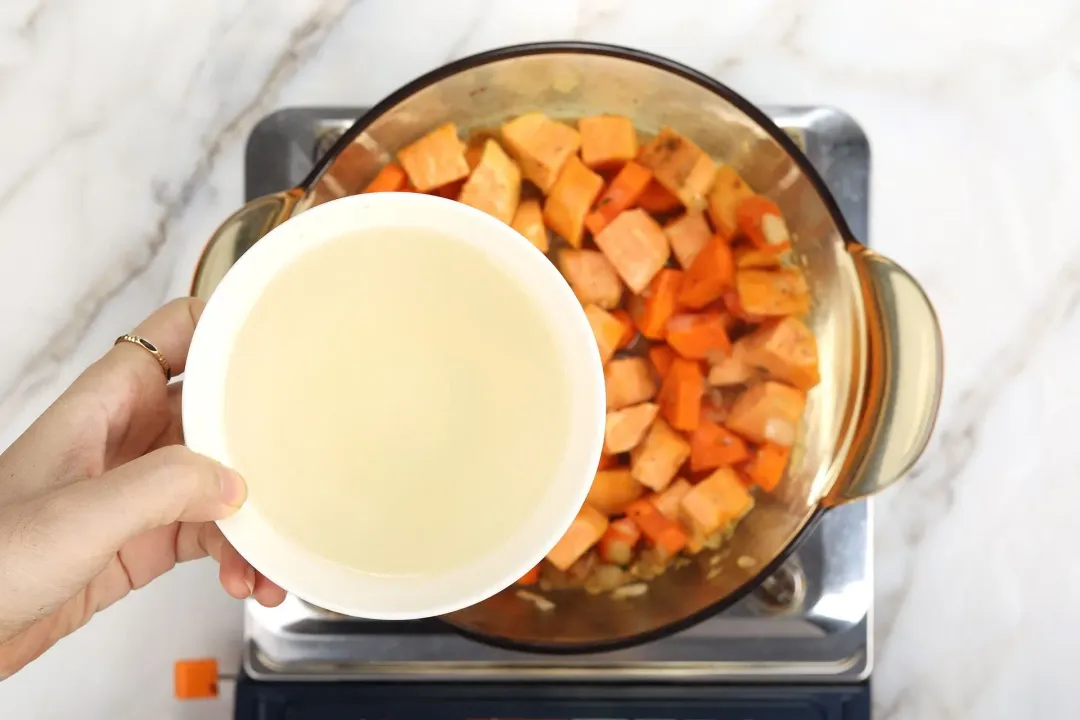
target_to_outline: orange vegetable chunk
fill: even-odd
[[[382,167],[376,176],[362,191],[362,193],[387,192],[393,192],[401,190],[406,184],[407,178],[404,169],[396,163],[391,162]]]
[[[693,309],[701,309],[721,298],[726,290],[731,287],[735,278],[734,258],[731,248],[720,234],[714,236],[695,258],[689,269],[685,272],[678,296],[678,303]]]
[[[565,571],[599,541],[609,526],[607,517],[597,510],[586,503],[581,509],[569,528],[556,545],[547,555],[547,560],[560,570]]]
[[[594,236],[603,230],[619,214],[632,207],[651,181],[652,175],[650,171],[633,162],[627,162],[603,192],[596,204],[596,209],[586,216],[585,225]]]
[[[655,493],[648,498],[662,514],[670,520],[677,521],[680,516],[680,508],[681,500],[693,486],[685,478],[676,478],[666,489],[659,493]]]
[[[627,311],[619,309],[612,313],[619,321],[623,325],[624,331],[618,345],[618,349],[624,349],[630,345],[638,333],[636,327]]]
[[[680,209],[682,205],[678,197],[673,194],[657,182],[654,178],[639,198],[637,202],[638,207],[652,214],[664,214],[673,212]]]
[[[694,431],[700,422],[701,408],[705,387],[703,372],[698,362],[676,356],[664,379],[659,396],[660,414],[675,429],[686,431]]]
[[[735,265],[737,269],[749,268],[772,269],[777,269],[781,267],[781,254],[776,252],[766,250],[762,250],[752,247],[741,246],[734,249],[734,255]]]
[[[535,566],[519,579],[516,584],[523,586],[531,586],[537,584],[539,580],[540,572],[539,565]]]
[[[738,232],[737,209],[742,200],[753,196],[754,192],[730,165],[720,165],[716,173],[714,185],[708,197],[708,215],[716,231],[730,242]]]
[[[608,515],[615,515],[625,512],[626,507],[644,494],[645,490],[644,486],[634,480],[628,468],[618,468],[598,471],[595,476],[586,501],[587,504]]]
[[[772,201],[760,195],[753,195],[740,201],[736,209],[736,221],[741,234],[748,239],[758,248],[771,253],[781,253],[791,247],[790,236],[786,223],[778,206]]]
[[[744,440],[718,423],[701,423],[691,438],[691,451],[690,466],[692,471],[696,472],[734,465],[746,461],[750,456],[750,451]]]
[[[458,138],[456,126],[451,122],[441,126],[399,151],[397,157],[407,174],[412,186],[421,192],[427,192],[456,181],[464,179],[469,173],[469,167],[464,154],[465,146]]]
[[[697,314],[684,314],[673,316],[668,322],[666,339],[669,345],[684,359],[718,361],[730,354],[732,346],[725,327],[725,317],[719,312],[705,312]]]
[[[538,201],[534,199],[527,199],[520,203],[510,225],[542,252],[546,253],[549,248],[549,239],[544,221],[541,207]]]
[[[520,116],[502,126],[501,136],[509,151],[519,161],[524,176],[546,194],[551,190],[566,162],[578,152],[581,141],[578,131],[563,123],[552,120],[545,115],[537,112]]]
[[[489,214],[507,224],[511,224],[518,208],[521,185],[521,172],[517,165],[503,150],[497,141],[490,139],[485,144],[480,161],[465,182],[457,200]]]
[[[613,358],[605,367],[604,371],[608,410],[614,410],[652,400],[656,396],[657,386],[647,361],[639,357]]]
[[[652,171],[658,183],[674,194],[688,210],[703,210],[707,204],[706,196],[713,184],[717,166],[703,150],[685,136],[665,125],[653,140],[643,147],[639,156],[639,162]]]
[[[644,337],[654,340],[662,340],[666,334],[668,321],[678,308],[677,295],[682,283],[683,271],[663,267],[652,280],[647,290],[639,296],[634,298],[630,306],[630,314],[636,326]]]
[[[764,369],[770,376],[788,383],[805,392],[820,383],[816,340],[812,332],[805,324],[795,317],[786,317],[776,323],[764,326],[739,341],[741,357],[749,364]]]
[[[639,444],[658,414],[659,408],[656,404],[647,402],[609,412],[606,417],[604,451],[611,454],[618,454],[630,451]]]
[[[727,524],[737,521],[743,517],[753,508],[754,500],[735,472],[729,468],[720,468],[692,488],[681,500],[681,514],[685,522],[698,534],[705,536],[712,534]]]
[[[771,271],[752,269],[739,270],[736,274],[735,281],[739,303],[745,313],[761,316],[806,315],[810,310],[811,298],[808,284],[802,272],[794,268]]]
[[[725,423],[729,429],[756,443],[772,442],[789,447],[794,443],[796,429],[806,404],[806,395],[801,391],[778,382],[768,381],[750,387],[738,397]]]
[[[564,249],[558,253],[558,265],[581,304],[594,304],[609,310],[616,308],[619,304],[623,293],[623,284],[613,266],[601,252],[593,250],[582,250]]]
[[[622,116],[603,115],[582,118],[577,122],[581,140],[581,157],[585,164],[593,168],[602,168],[633,160],[638,154],[637,134],[632,121],[628,118]]]
[[[772,443],[764,443],[757,451],[755,455],[744,467],[746,474],[752,482],[766,492],[772,492],[779,484],[785,472],[790,456],[791,448],[782,446]]]
[[[659,511],[653,503],[646,499],[641,499],[628,507],[627,512],[641,530],[642,534],[655,546],[662,549],[669,558],[679,552],[686,547],[688,540],[687,534],[677,522],[671,520]]]
[[[595,305],[589,305],[584,308],[585,314],[596,340],[602,363],[607,364],[615,354],[624,330],[622,323],[614,315]]]
[[[697,256],[712,238],[713,234],[702,212],[690,212],[670,222],[663,228],[674,254],[680,266],[686,269],[690,267]]]
[[[612,521],[600,542],[599,551],[601,559],[605,562],[622,566],[628,565],[633,560],[633,549],[640,539],[641,535],[641,530],[631,518],[626,517]]]
[[[584,165],[575,155],[571,155],[564,164],[557,180],[551,188],[544,204],[543,211],[545,221],[552,230],[562,237],[573,247],[580,248],[582,244],[585,218],[593,203],[603,187],[603,178]]]
[[[658,375],[662,378],[667,375],[677,354],[669,346],[662,344],[658,344],[650,347],[648,351],[648,356]]]
[[[674,478],[690,453],[690,445],[679,433],[674,430],[661,418],[657,418],[653,423],[645,439],[631,452],[631,473],[633,478],[643,485],[657,491],[663,490]]]
[[[621,213],[594,238],[597,246],[605,254],[628,287],[636,294],[640,294],[664,266],[670,255],[670,248],[661,227],[642,209],[633,209]]]

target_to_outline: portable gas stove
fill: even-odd
[[[318,609],[290,596],[283,605],[268,610],[251,601],[246,605],[243,668],[237,687],[236,718],[301,720],[337,717],[404,719],[531,718],[807,719],[869,719],[869,676],[872,665],[872,597],[871,502],[864,501],[830,511],[779,571],[734,607],[683,632],[628,649],[593,655],[533,655],[494,648],[463,637],[438,621],[387,622],[355,620]],[[765,111],[802,146],[834,195],[856,237],[868,240],[869,147],[865,134],[852,119],[832,109],[813,107],[770,107]],[[249,139],[246,156],[246,192],[249,199],[297,185],[311,169],[314,161],[364,110],[357,108],[282,109],[260,122]]]

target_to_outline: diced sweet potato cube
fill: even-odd
[[[595,237],[596,244],[607,257],[626,284],[636,294],[640,294],[666,263],[670,255],[670,248],[662,229],[651,216],[639,208],[622,212]]]
[[[707,378],[708,384],[714,387],[721,387],[745,384],[755,378],[758,374],[754,367],[747,363],[738,350],[740,346],[737,342],[733,349],[732,355],[721,359],[710,366]]]
[[[697,309],[701,309],[721,298],[726,290],[730,289],[734,283],[735,269],[732,250],[722,235],[718,234],[713,236],[695,258],[691,266],[685,271],[678,296],[678,301],[686,307]]]
[[[595,116],[582,118],[577,122],[581,138],[581,157],[585,164],[593,168],[609,167],[624,162],[633,160],[637,155],[638,151],[637,133],[630,118],[619,116]]]
[[[665,125],[654,139],[642,148],[638,162],[652,170],[657,181],[676,196],[688,210],[703,210],[707,204],[706,196],[713,184],[717,166],[704,151],[686,137]]]
[[[586,503],[581,509],[569,528],[553,549],[547,554],[547,560],[560,570],[566,571],[594,545],[598,542],[608,528],[608,520],[606,516]]]
[[[624,331],[624,327],[618,318],[605,310],[595,305],[586,305],[584,309],[585,314],[596,340],[600,356],[603,364],[607,364],[615,354]]]
[[[690,454],[690,445],[679,433],[674,430],[661,418],[657,418],[653,423],[646,437],[631,453],[631,473],[634,479],[655,491],[662,491],[670,484]]]
[[[520,203],[510,225],[542,252],[546,253],[549,248],[549,241],[546,227],[544,223],[541,207],[538,201],[534,199],[527,199]]]
[[[657,386],[648,363],[644,358],[636,357],[614,358],[604,367],[605,382],[608,410],[615,410],[652,400],[656,396]]]
[[[691,471],[696,472],[713,469],[724,466],[732,466],[747,460],[750,455],[748,447],[742,438],[716,423],[702,423],[691,437]]]
[[[670,520],[677,521],[680,516],[680,507],[682,498],[694,487],[684,478],[677,478],[664,490],[651,496],[650,500],[661,513]]]
[[[702,249],[707,245],[713,234],[702,212],[690,212],[667,224],[664,229],[673,253],[682,268],[688,269]]]
[[[541,113],[530,113],[519,117],[502,126],[501,131],[502,138],[511,154],[519,160],[524,176],[546,194],[551,190],[567,160],[576,154],[581,143],[580,135],[574,128],[551,119]]]
[[[716,172],[715,181],[711,191],[708,196],[708,214],[715,230],[730,241],[738,232],[737,209],[742,200],[753,196],[754,192],[731,166],[721,164]]]
[[[594,304],[606,309],[614,309],[619,305],[623,292],[623,285],[615,269],[604,255],[600,251],[564,249],[558,253],[558,265],[578,299],[584,304]]]
[[[806,395],[801,391],[778,382],[768,381],[750,387],[738,397],[726,421],[727,428],[756,443],[772,442],[784,446],[791,446],[795,440],[795,432],[806,404]]]
[[[614,411],[608,412],[606,420],[604,448],[605,452],[613,454],[628,452],[638,445],[657,416],[659,408],[656,404],[647,402]]]
[[[801,390],[809,390],[820,382],[816,340],[810,329],[795,317],[786,317],[777,323],[764,326],[739,341],[741,356],[750,365],[760,367],[773,377],[786,382]]]
[[[737,521],[750,512],[754,504],[753,498],[734,471],[729,468],[720,468],[696,485],[681,499],[681,515],[685,523],[694,529],[695,534],[708,535],[713,533],[729,523]]]
[[[469,166],[465,158],[465,146],[458,138],[456,126],[451,122],[441,126],[399,151],[397,156],[400,163],[406,172],[413,187],[422,192],[427,192],[453,182],[464,179],[469,173]]]
[[[503,150],[496,140],[490,139],[485,143],[481,159],[464,184],[458,201],[479,209],[508,224],[513,221],[520,200],[521,173],[518,167]]]
[[[808,284],[804,275],[799,269],[791,268],[771,271],[755,269],[744,269],[736,272],[735,283],[740,306],[746,314],[761,316],[804,315],[810,311],[811,298]]]
[[[574,155],[566,161],[556,181],[550,190],[544,204],[544,219],[548,226],[575,248],[580,248],[583,240],[585,218],[603,187],[603,178],[588,168]]]
[[[632,477],[629,468],[616,468],[607,470],[601,470],[596,473],[586,501],[587,504],[608,515],[615,515],[623,513],[628,505],[643,495],[646,489]]]

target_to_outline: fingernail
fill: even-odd
[[[222,502],[231,507],[238,508],[242,505],[245,500],[247,495],[246,484],[242,477],[234,471],[225,468],[221,475],[221,496]]]
[[[255,570],[250,566],[248,566],[245,571],[244,580],[248,590],[248,598],[254,593],[255,580]]]

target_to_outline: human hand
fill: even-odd
[[[184,447],[180,413],[181,383],[166,384],[162,368],[148,350],[123,341],[92,366],[0,457],[0,680],[15,672],[62,638],[87,623],[94,614],[185,561],[210,556],[220,563],[220,583],[235,598],[253,597],[265,606],[282,603],[286,593],[253,569],[225,539],[213,521],[233,513],[247,497],[244,482],[235,472]],[[133,331],[154,343],[178,375],[183,370],[191,338],[203,304],[196,299],[169,302]]]

